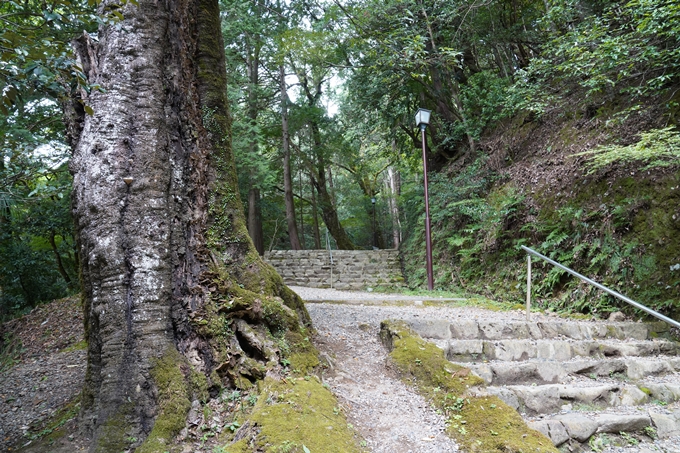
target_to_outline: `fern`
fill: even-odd
[[[601,146],[585,152],[574,154],[574,156],[587,156],[589,160],[586,164],[589,174],[614,163],[628,164],[638,162],[642,162],[648,164],[641,170],[680,165],[680,134],[673,126],[662,129],[655,129],[640,134],[640,140],[636,143],[628,146],[614,145]]]

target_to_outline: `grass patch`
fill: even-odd
[[[447,361],[442,350],[418,336],[402,321],[382,321],[381,326],[381,339],[391,352],[390,356],[405,380],[416,387],[420,393],[428,399],[434,407],[448,419],[447,433],[459,443],[464,451],[472,453],[484,453],[557,452],[551,441],[539,432],[529,428],[518,413],[495,396],[475,396],[475,390],[485,386],[483,380],[471,374],[470,370]]]
[[[70,352],[82,350],[86,350],[87,348],[87,344],[86,340],[82,340],[69,346],[61,350],[60,352]]]

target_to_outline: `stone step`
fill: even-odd
[[[635,406],[655,402],[662,404],[667,404],[680,400],[680,385],[664,383],[653,383],[639,382],[637,383],[622,383],[585,385],[585,383],[575,384],[554,384],[535,386],[516,385],[502,386],[493,386],[485,389],[486,393],[497,396],[507,404],[522,414],[530,416],[541,414],[548,414],[577,408],[582,409],[597,410],[609,407],[626,406]]]
[[[487,360],[514,361],[521,361],[531,359],[540,359],[564,361],[579,357],[603,358],[616,357],[636,357],[666,355],[674,355],[680,352],[680,344],[666,340],[628,341],[604,340],[573,340],[569,341],[551,340],[528,340],[524,339],[498,340],[476,340],[450,340],[445,344],[438,342],[440,347],[444,349],[448,360],[459,362],[471,362]]]
[[[643,323],[627,322],[620,322],[616,323],[606,322],[562,321],[546,321],[530,322],[517,320],[513,321],[458,320],[454,321],[445,320],[424,319],[409,322],[413,329],[424,338],[433,339],[488,340],[517,339],[531,339],[535,340],[568,338],[575,340],[609,339],[624,340],[644,340],[669,336],[670,326],[662,322],[647,322]]]
[[[680,409],[664,410],[660,408],[644,408],[645,410],[632,414],[630,410],[610,411],[603,413],[590,413],[573,411],[560,414],[547,418],[528,420],[528,425],[549,437],[555,446],[566,446],[568,451],[584,451],[577,448],[589,443],[592,448],[596,443],[594,438],[605,434],[612,436],[633,438],[632,434],[636,434],[636,442],[640,442],[640,448],[645,444],[653,446],[651,441],[656,438],[665,439],[680,436]],[[653,451],[666,451],[654,449]]]
[[[594,360],[596,359],[579,359],[562,362],[549,360],[533,359],[522,362],[512,362],[496,361],[485,363],[461,363],[485,381],[489,385],[551,384],[564,383],[569,375],[580,375],[593,378],[604,377],[638,380],[650,376],[662,375],[680,371],[680,357],[670,357],[643,358],[631,357]]]
[[[612,445],[640,444],[641,448],[635,452],[668,451],[667,445],[680,445],[680,343],[671,340],[669,325],[660,322],[646,323],[621,322],[617,323],[548,320],[529,322],[517,319],[509,321],[421,319],[409,321],[414,330],[443,349],[448,359],[468,368],[486,382],[487,387],[474,390],[480,395],[495,395],[523,415],[531,427],[544,433],[564,452],[616,451]],[[654,442],[655,437],[662,439],[663,448],[659,450]]]

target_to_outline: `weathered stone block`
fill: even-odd
[[[541,420],[539,421],[529,422],[527,426],[542,433],[552,441],[555,446],[559,446],[568,441],[570,438],[564,426],[561,422],[554,420]]]
[[[451,334],[448,321],[440,320],[425,319],[421,320],[413,320],[409,322],[413,330],[417,332],[422,338],[443,339],[447,339],[451,338]]]
[[[450,330],[453,338],[464,339],[473,339],[480,338],[479,326],[477,322],[473,320],[462,320],[460,321],[452,322],[450,325]]]
[[[556,416],[555,415],[554,420],[561,422],[570,438],[574,439],[580,442],[585,442],[597,431],[598,423],[584,416],[579,414],[570,413]]]

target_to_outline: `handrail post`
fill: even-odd
[[[532,271],[531,266],[532,264],[531,255],[527,253],[527,283],[526,306],[526,317],[527,321],[530,321],[531,297],[531,275]]]
[[[619,293],[610,289],[605,286],[590,279],[555,261],[523,245],[521,247],[527,254],[532,255],[547,262],[597,288],[604,291],[613,296],[633,306],[638,309],[643,311],[675,327],[680,329],[680,322],[674,320]],[[530,278],[530,269],[528,273],[528,278]],[[528,300],[529,302],[530,293],[528,295]],[[528,262],[530,263],[530,257]]]
[[[333,266],[334,262],[332,252],[331,244],[329,236],[329,232],[327,228],[326,230],[326,243],[327,249],[329,253],[330,269],[330,289],[333,289]]]

